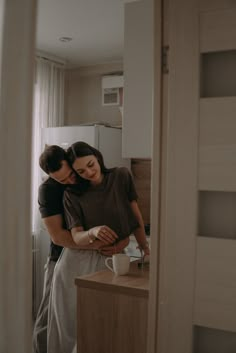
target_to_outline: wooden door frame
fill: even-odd
[[[1,312],[0,317],[0,329],[1,333],[0,346],[0,352],[7,352],[30,353],[32,349],[32,264],[32,255],[30,218],[31,208],[30,196],[31,172],[32,107],[33,75],[35,51],[36,5],[36,0],[30,0],[14,1],[2,0],[0,7],[2,12],[0,22],[1,29],[0,40],[0,91],[0,149],[2,166],[0,176],[0,210],[1,237],[0,260],[1,264],[0,269],[1,282],[0,299]]]
[[[148,353],[191,353],[193,348],[193,312],[197,215],[198,139],[199,75],[198,26],[198,0],[162,0],[155,2],[155,63],[153,143],[152,177],[151,224],[152,243],[151,258]],[[160,66],[161,48],[163,44],[169,46],[168,57],[169,73],[161,76]],[[160,26],[161,21],[160,14],[161,6],[167,11],[167,24]],[[160,35],[162,28],[168,29],[167,35]]]

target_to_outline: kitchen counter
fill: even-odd
[[[82,286],[84,287],[98,289],[96,288],[102,289],[108,291],[113,291],[115,290],[121,293],[131,293],[137,296],[148,296],[149,280],[149,265],[144,265],[143,269],[137,267],[139,261],[135,261],[130,263],[130,270],[127,275],[119,276],[115,275],[112,271],[106,270],[94,273],[89,275],[81,276],[75,279],[76,286]]]
[[[128,274],[123,276],[118,276],[108,270],[98,272],[88,275],[79,277],[74,280],[77,287],[77,348],[79,353],[145,353],[146,349],[147,325],[148,302],[149,288],[149,266],[145,264],[143,268],[138,268],[138,261],[130,263],[130,270]]]

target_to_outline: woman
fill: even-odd
[[[116,247],[110,245],[119,237],[115,233],[109,230],[111,235],[109,240],[99,241],[94,242],[90,241],[78,247],[82,250],[64,248],[64,249],[56,265],[53,278],[49,304],[48,327],[48,346],[47,353],[68,353],[75,352],[74,348],[76,340],[76,288],[74,283],[75,277],[105,269],[105,260],[106,256],[110,256],[117,252],[121,252],[128,244],[128,238],[117,242]]]
[[[135,233],[138,244],[149,255],[142,218],[136,202],[137,196],[130,173],[126,168],[107,169],[104,164],[102,156],[100,152],[82,141],[72,145],[68,150],[68,159],[80,177],[79,184],[67,188],[64,194],[64,205],[66,221],[76,243],[81,247],[94,250],[73,250],[65,249],[55,268],[49,311],[49,320],[48,353],[71,353],[73,347],[76,340],[76,298],[74,280],[76,276],[101,270],[105,268],[105,255],[110,256],[115,253],[120,252],[128,245],[130,233]]]
[[[64,192],[64,200],[65,216],[68,228],[71,230],[74,241],[79,245],[84,245],[99,240],[105,244],[116,243],[118,234],[118,239],[125,239],[133,232],[141,250],[147,255],[149,255],[149,247],[146,238],[142,216],[137,203],[137,195],[131,175],[127,168],[117,168],[107,169],[104,164],[103,157],[99,151],[84,142],[76,142],[69,148],[67,153],[69,162],[81,179],[79,183],[81,189],[69,188]]]

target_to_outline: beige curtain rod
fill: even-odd
[[[48,56],[45,54],[43,54],[37,53],[36,56],[37,59],[43,60],[54,63],[55,64],[59,66],[60,67],[65,67],[65,65],[66,63],[59,59],[58,60],[55,58]]]

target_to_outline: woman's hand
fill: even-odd
[[[146,241],[144,244],[140,245],[137,246],[137,247],[141,252],[141,254],[142,252],[144,256],[149,255],[150,255],[150,250],[149,243]]]
[[[118,236],[112,229],[105,225],[101,226],[99,226],[89,229],[90,235],[92,235],[96,238],[101,241],[105,244],[113,244],[118,238]]]
[[[126,238],[121,240],[117,243],[111,246],[107,246],[102,248],[101,247],[99,252],[103,255],[108,256],[112,256],[114,254],[122,252],[128,245],[129,243],[129,237]]]

